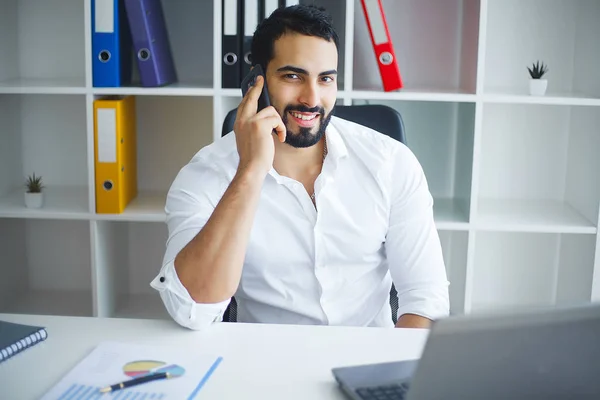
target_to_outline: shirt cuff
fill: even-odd
[[[214,323],[222,321],[223,316],[232,299],[230,299],[217,303],[196,303],[191,297],[188,292],[179,279],[174,267],[174,262],[171,261],[164,265],[159,274],[149,285],[158,291],[167,310],[170,315],[176,322],[184,327],[194,330],[202,330],[208,327]]]
[[[430,291],[415,290],[398,296],[399,300],[399,306],[397,316],[399,318],[405,314],[413,314],[433,320],[444,318],[449,315],[449,302],[448,297],[444,294],[433,293]]]

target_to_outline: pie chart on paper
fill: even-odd
[[[163,361],[147,360],[136,361],[130,362],[124,365],[123,370],[126,375],[132,378],[138,377],[154,373],[168,372],[174,377],[182,376],[185,371],[181,366],[174,364],[169,364]]]

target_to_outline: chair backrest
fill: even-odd
[[[391,107],[377,104],[367,104],[362,105],[336,106],[334,113],[339,117],[365,126],[387,135],[405,144],[406,144],[406,139],[404,123],[400,113]],[[229,111],[225,118],[222,128],[222,136],[224,136],[233,130],[234,123],[236,118],[237,108]]]
[[[387,135],[400,142],[406,144],[406,138],[405,129],[402,117],[400,113],[391,107],[383,105],[372,104],[360,105],[336,106],[334,115],[339,117],[362,125]],[[233,130],[237,112],[237,108],[229,111],[225,118],[222,128],[222,136],[224,136]],[[237,301],[233,298],[223,317],[223,321],[228,322],[237,322]],[[399,307],[397,293],[393,284],[390,291],[390,304],[392,312],[392,319],[395,325],[397,321],[396,315]]]

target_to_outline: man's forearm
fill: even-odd
[[[175,269],[180,280],[195,301],[199,303],[216,303],[230,298],[238,287],[241,276],[243,263],[264,177],[251,171],[239,171],[234,178],[202,230],[182,250],[174,260]]]
[[[399,317],[395,327],[400,328],[430,328],[432,320],[418,315],[412,314],[404,314]]]

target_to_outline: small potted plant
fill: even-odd
[[[28,208],[41,208],[43,204],[43,193],[42,189],[44,188],[41,176],[36,176],[34,172],[33,174],[28,177],[25,185],[27,189],[25,195],[25,203]]]
[[[530,95],[537,96],[541,96],[545,95],[548,83],[546,79],[541,79],[548,71],[547,67],[542,61],[542,64],[538,61],[531,66],[532,67],[527,67],[531,78],[529,81],[529,85]]]

